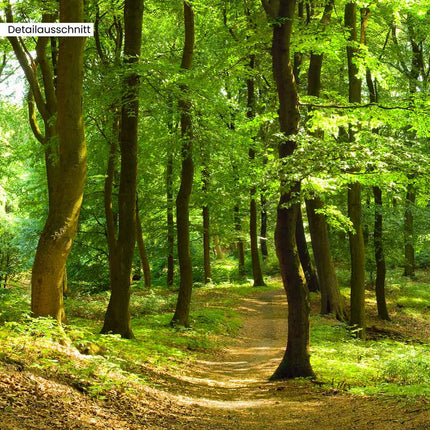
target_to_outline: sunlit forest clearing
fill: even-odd
[[[430,226],[429,3],[385,0],[367,4],[353,1],[239,0],[84,0],[0,0],[0,28],[44,24],[50,36],[4,36],[0,41],[0,430],[41,429],[429,429],[430,423]],[[59,24],[93,23],[94,36],[59,35]]]

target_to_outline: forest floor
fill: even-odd
[[[130,383],[129,391],[113,390],[103,399],[92,398],[82,392],[79,386],[49,375],[28,369],[19,361],[7,360],[0,369],[0,430],[101,429],[130,430],[136,429],[239,429],[324,429],[391,429],[430,429],[430,412],[428,402],[424,399],[409,403],[403,399],[374,396],[370,397],[347,394],[338,386],[320,386],[310,381],[291,381],[267,382],[281,360],[285,348],[286,332],[286,300],[282,289],[257,291],[243,300],[237,310],[241,314],[242,326],[238,336],[222,351],[193,360],[185,366],[169,370],[146,369],[148,384]]]

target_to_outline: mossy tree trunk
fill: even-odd
[[[24,51],[17,38],[11,38],[10,41],[30,85],[29,110],[30,123],[36,138],[48,147],[45,154],[48,183],[49,205],[48,216],[39,240],[32,272],[32,294],[31,307],[34,316],[50,316],[60,322],[65,320],[63,301],[63,280],[65,275],[66,263],[77,231],[79,214],[82,202],[87,169],[86,147],[84,134],[82,106],[83,58],[84,38],[60,38],[56,80],[52,69],[55,58],[50,65],[46,53],[48,38],[39,38],[36,44],[38,63],[43,81],[44,93],[43,97],[34,68],[26,60]],[[60,0],[60,22],[83,22],[83,0]],[[43,136],[37,124],[34,102],[45,124],[45,135]],[[44,15],[42,21],[47,22],[52,21],[52,17]],[[12,16],[11,9],[8,10],[8,21]],[[53,140],[58,138],[57,146],[52,145]],[[57,120],[53,121],[56,113]]]

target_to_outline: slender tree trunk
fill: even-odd
[[[383,245],[383,223],[382,200],[382,189],[378,186],[373,186],[373,192],[375,207],[374,232],[374,247],[376,267],[376,277],[375,288],[378,312],[379,319],[390,320],[387,308],[385,294],[385,289],[386,267],[384,250]],[[370,102],[374,103],[378,102],[378,98],[376,82],[373,81],[370,69],[366,69],[366,80],[370,97]],[[373,131],[376,133],[379,131],[375,130]]]
[[[299,255],[300,260],[306,279],[309,291],[315,292],[320,290],[319,281],[314,269],[308,249],[303,222],[302,213],[301,208],[299,207],[297,220],[296,233],[296,239]]]
[[[51,172],[50,184],[51,190],[48,217],[39,240],[32,272],[32,312],[34,316],[50,316],[60,321],[66,320],[63,304],[63,280],[67,258],[70,252],[76,233],[86,177],[87,167],[86,148],[83,123],[82,104],[83,54],[84,38],[60,38],[57,88],[58,106],[57,126],[58,134],[58,159]],[[60,22],[83,22],[83,0],[60,0]]]
[[[167,286],[172,288],[174,280],[174,238],[175,230],[174,232],[173,193],[173,153],[171,148],[171,151],[168,155],[166,174],[167,205]]]
[[[245,258],[245,253],[244,242],[242,238],[242,229],[240,215],[240,210],[239,205],[235,205],[234,209],[234,213],[235,229],[237,233],[237,243],[236,243],[238,255],[238,269],[239,277],[243,278],[246,277]]]
[[[251,257],[254,287],[265,286],[261,267],[258,247],[257,210],[256,197],[255,199],[256,191],[256,185],[252,183],[250,191],[250,235]],[[247,81],[247,118],[252,121],[255,117],[255,83],[253,78],[249,78]],[[252,169],[255,162],[255,150],[253,146],[255,142],[254,139],[252,145],[249,149],[249,157]],[[255,66],[255,56],[251,54],[249,66],[252,72]]]
[[[362,226],[361,213],[361,185],[357,182],[348,184],[348,213],[355,231],[349,233],[351,260],[351,325],[357,328],[357,337],[365,339],[365,253]],[[357,33],[357,6],[355,2],[350,2],[345,5],[345,27],[350,32],[349,41],[350,43],[347,47],[348,70],[349,84],[349,103],[361,103],[361,81],[358,75],[358,67],[356,60],[358,52],[356,47],[353,44],[359,41]],[[349,133],[349,141],[354,142],[354,134],[350,126]]]
[[[174,257],[175,243],[174,239],[175,235],[174,216],[173,185],[173,171],[174,149],[174,127],[173,104],[173,100],[169,99],[168,107],[169,107],[170,118],[168,125],[170,138],[168,142],[166,172],[166,195],[167,199],[166,203],[167,231],[167,274],[166,279],[167,287],[172,287],[174,282]]]
[[[144,276],[144,284],[146,288],[151,289],[151,272],[150,265],[143,237],[143,232],[139,210],[138,199],[136,195],[136,240],[138,245],[141,264]]]
[[[415,273],[415,256],[413,234],[414,229],[413,220],[413,207],[415,203],[416,196],[413,185],[410,183],[408,183],[407,190],[405,207],[404,226],[405,260],[404,276],[414,277]]]
[[[267,240],[267,200],[264,194],[264,189],[260,199],[261,203],[260,223],[260,246],[263,262],[267,259],[268,255]]]
[[[177,241],[180,272],[180,288],[175,312],[172,321],[172,325],[189,326],[189,315],[191,300],[193,281],[192,265],[190,251],[189,216],[189,202],[193,184],[194,168],[192,152],[193,150],[193,137],[191,111],[191,104],[187,97],[187,88],[183,84],[181,87],[182,94],[179,103],[179,107],[181,115],[182,159],[181,184],[176,201],[177,225]],[[194,13],[190,4],[184,1],[185,40],[182,59],[181,68],[186,70],[191,68],[194,49]]]
[[[207,194],[209,185],[210,177],[209,169],[205,161],[203,161],[202,176],[202,189],[204,197],[204,203],[202,208],[203,228],[203,243],[204,265],[204,280],[205,284],[211,283],[211,269],[210,246],[210,212],[208,202]],[[202,160],[205,160],[206,158],[202,150]]]
[[[127,72],[124,84],[123,101],[121,116],[121,128],[119,138],[121,157],[119,194],[118,199],[119,214],[118,219],[118,237],[113,251],[110,256],[110,272],[111,294],[109,303],[101,332],[119,334],[124,338],[133,338],[130,319],[131,271],[136,238],[136,206],[135,202],[137,181],[137,144],[139,104],[139,90],[140,84],[139,77],[133,66],[138,62],[141,50],[143,9],[143,0],[125,0],[124,11],[124,30],[125,34],[124,53],[124,66]]]
[[[382,199],[382,192],[379,186],[374,186],[373,191],[375,206],[374,240],[375,257],[376,265],[376,286],[375,284],[378,313],[379,318],[386,320],[390,320],[387,308],[385,294],[385,284],[386,268],[382,234],[383,232]]]
[[[287,182],[281,169],[280,175],[281,179],[280,199],[277,212],[277,223],[275,233],[276,252],[279,260],[281,274],[288,301],[288,331],[287,348],[281,363],[273,375],[271,379],[281,379],[310,376],[314,375],[310,362],[309,347],[309,315],[310,309],[309,294],[299,257],[296,242],[296,230],[299,205],[297,198],[300,192],[300,182]],[[280,131],[285,135],[285,140],[279,144],[279,156],[281,161],[292,156],[296,147],[295,136],[298,132],[300,117],[298,98],[290,57],[290,41],[295,8],[296,4],[295,0],[281,0],[275,3],[263,1],[263,5],[271,18],[278,22],[273,28],[273,42],[272,49],[273,69],[279,100],[279,111]]]
[[[330,248],[328,229],[325,216],[316,212],[319,209],[323,209],[324,205],[323,201],[320,197],[316,196],[306,200],[306,208],[313,251],[321,292],[321,314],[327,314],[332,313],[336,315],[336,318],[342,321],[346,318],[344,307],[344,300],[340,293],[335,269]],[[312,51],[308,71],[307,94],[317,97],[320,97],[321,79],[321,73],[323,61],[323,54],[316,54]],[[320,21],[320,25],[323,31],[330,22],[334,1],[330,0],[325,6],[323,15]],[[318,129],[314,134],[315,137],[322,139],[324,134]]]
[[[215,251],[217,260],[224,260],[225,258],[225,256],[220,244],[220,240],[218,235],[214,235],[214,239]]]
[[[326,221],[324,215],[316,212],[324,207],[323,201],[318,196],[308,200],[306,202],[310,233],[311,233],[313,250],[320,282],[321,294],[321,314],[335,314],[337,319],[343,322],[346,318],[344,307],[344,300],[340,292],[335,269],[330,249],[328,230]]]

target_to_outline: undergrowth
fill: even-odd
[[[172,328],[170,324],[176,301],[176,293],[161,288],[148,291],[135,285],[132,296],[132,326],[136,339],[125,340],[113,335],[99,335],[109,295],[105,292],[92,294],[79,290],[65,300],[69,323],[61,326],[46,318],[33,319],[29,317],[29,295],[27,289],[17,288],[0,290],[0,366],[11,365],[38,373],[47,378],[58,379],[92,396],[102,398],[113,392],[130,391],[142,384],[150,384],[148,369],[163,372],[175,372],[175,367],[182,367],[195,358],[225,347],[238,333],[242,322],[235,309],[242,298],[280,287],[280,281],[271,280],[269,287],[254,289],[250,283],[234,284],[227,283],[195,288],[191,316],[191,329]],[[423,333],[430,333],[430,291],[424,275],[411,281],[402,277],[397,273],[390,273],[387,285],[388,306],[392,317],[392,322],[382,323],[376,319],[374,291],[366,291],[367,310],[370,314],[369,332],[373,329],[377,335],[362,341],[355,339],[344,323],[339,323],[330,316],[312,315],[311,320],[311,359],[314,370],[326,389],[349,391],[354,394],[378,395],[410,397],[430,395],[430,346]],[[319,294],[311,294],[312,301],[319,301]],[[342,292],[348,294],[344,284]]]

